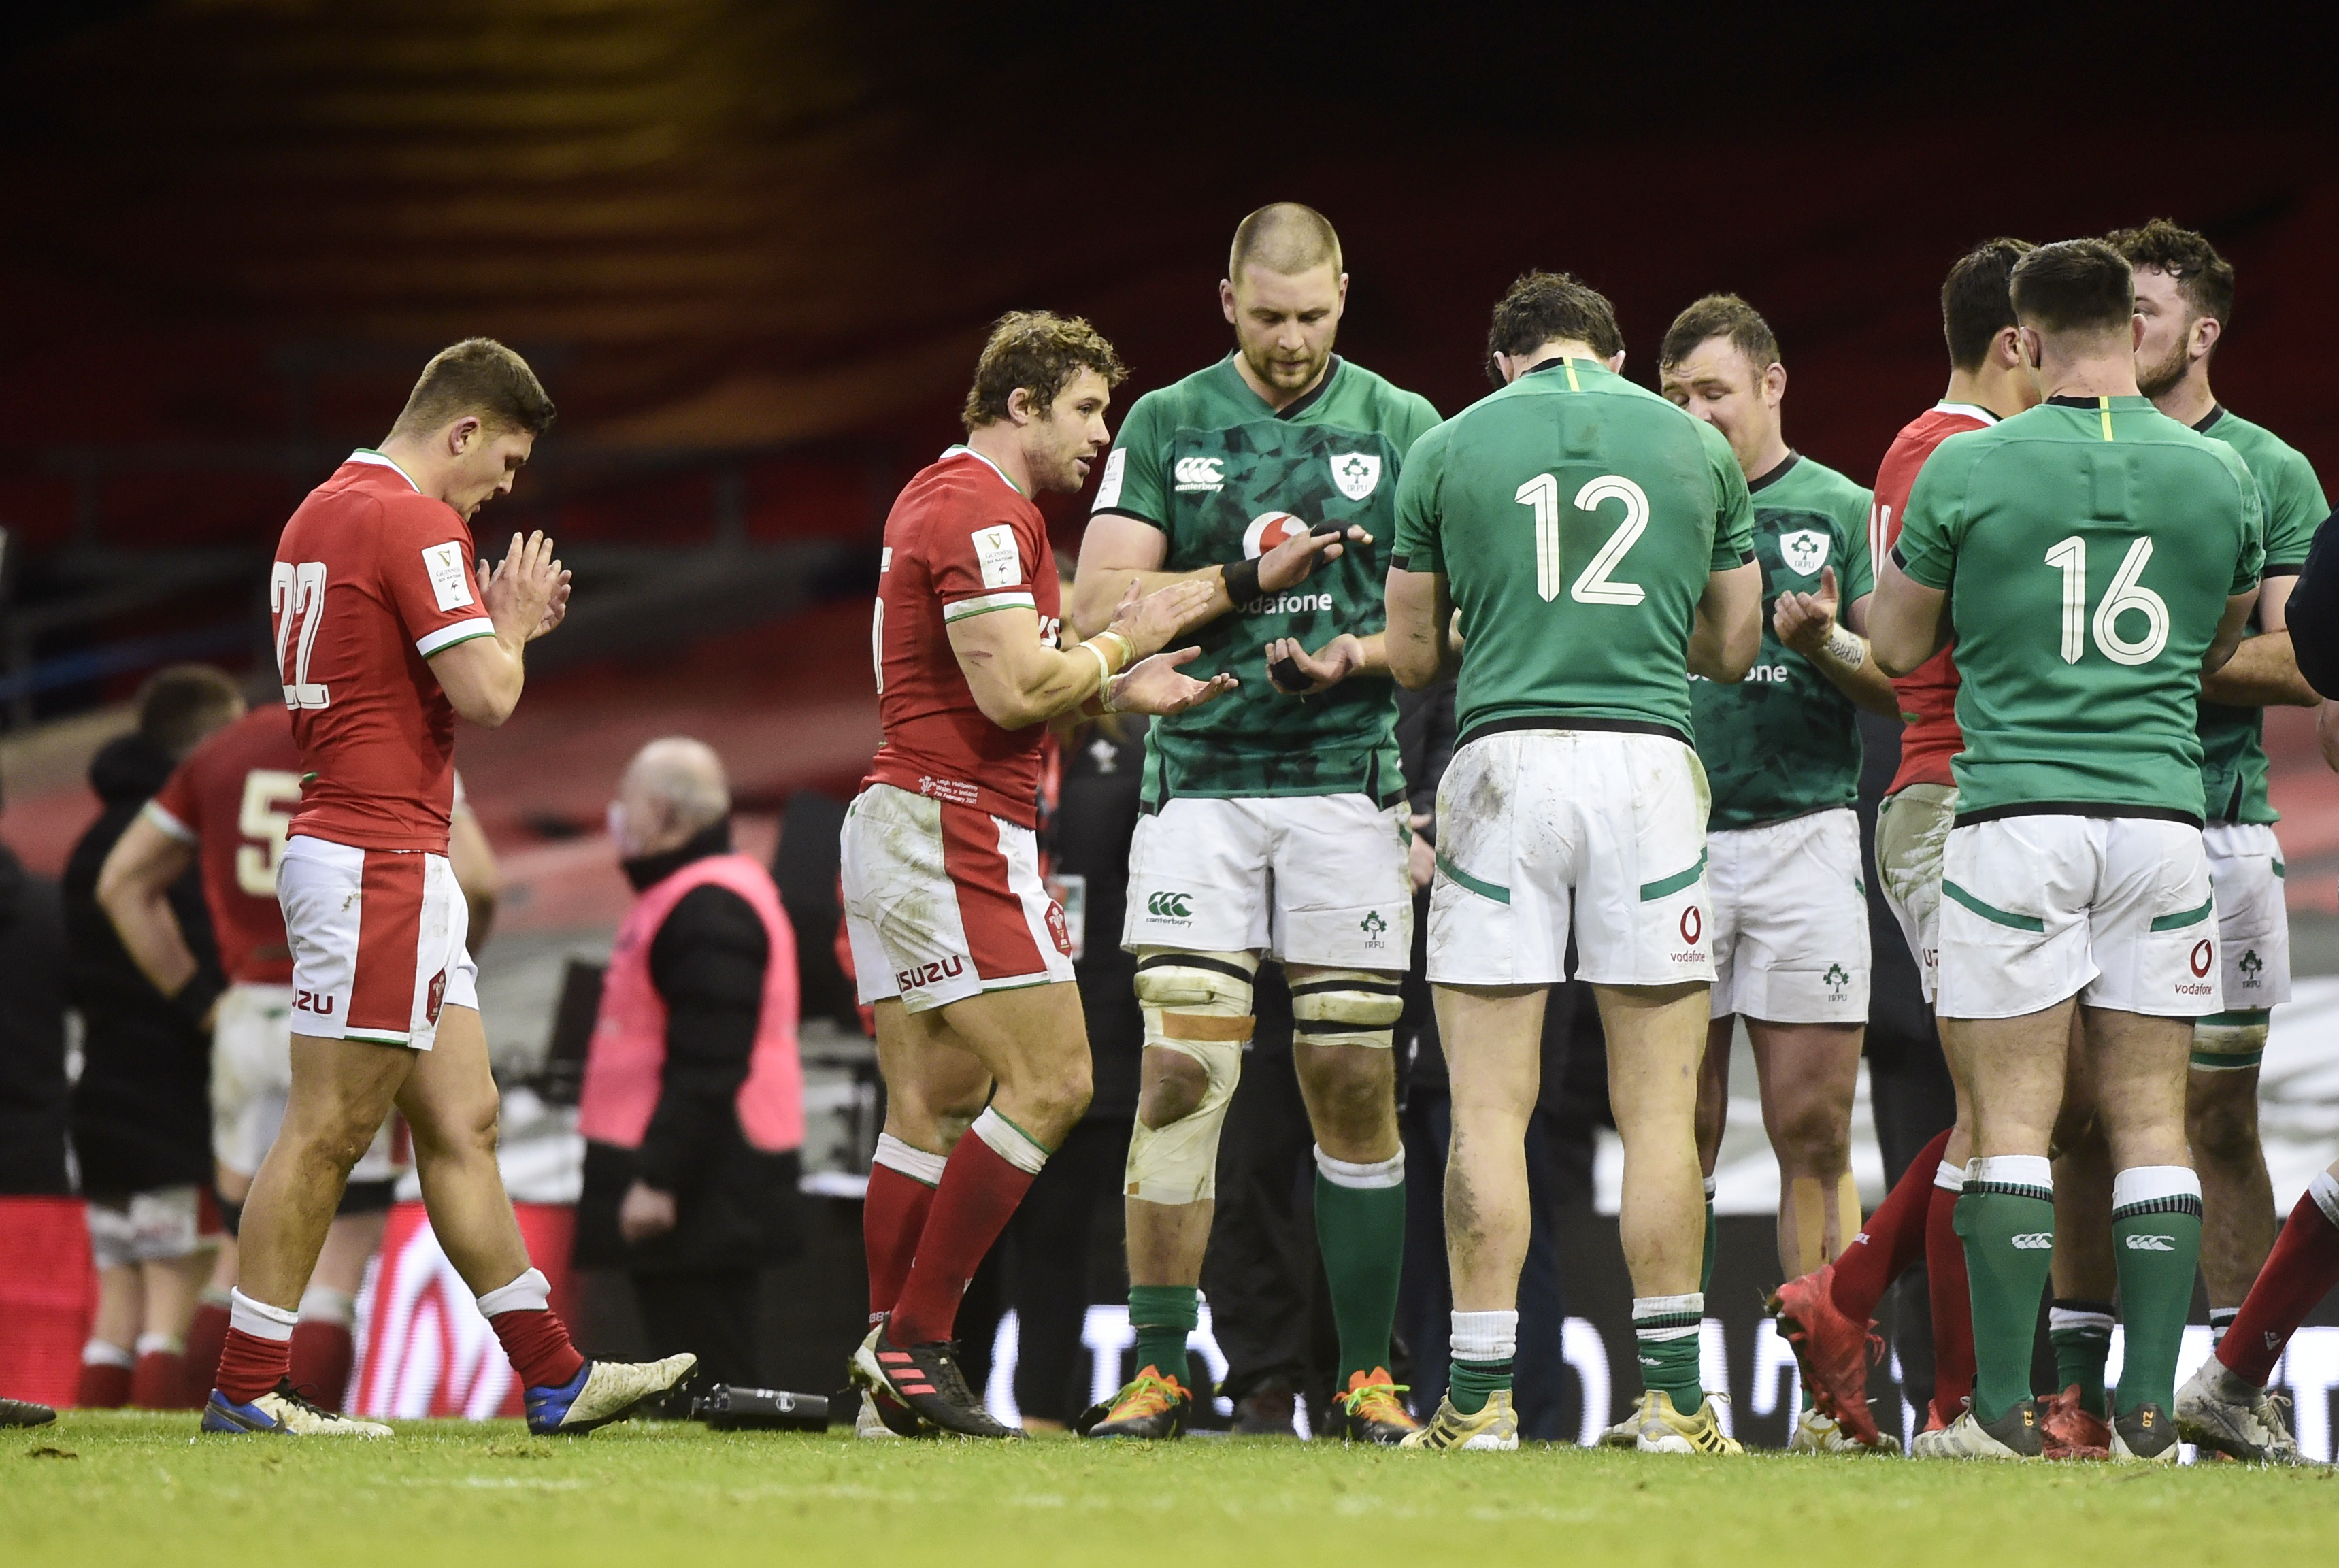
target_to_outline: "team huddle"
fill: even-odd
[[[1103,419],[1124,367],[1087,321],[1028,311],[997,323],[965,406],[968,437],[910,482],[887,520],[873,644],[884,743],[842,834],[847,929],[890,1099],[865,1206],[872,1327],[853,1358],[864,1435],[1012,1436],[966,1385],[952,1339],[960,1294],[1089,1096],[1089,1054],[1064,915],[1046,892],[1034,826],[1045,736],[1115,710],[1151,715],[1125,922],[1146,1048],[1125,1185],[1135,1377],[1075,1425],[1089,1439],[1176,1438],[1194,1408],[1186,1377],[1222,1125],[1252,1036],[1258,965],[1282,964],[1292,997],[1295,1065],[1316,1139],[1316,1224],[1339,1345],[1334,1434],[1422,1449],[1515,1447],[1511,1381],[1530,1213],[1525,1151],[1547,988],[1578,978],[1598,1001],[1623,1165],[1620,1219],[1644,1393],[1603,1441],[1653,1453],[1738,1453],[1699,1377],[1714,1162],[1735,1024],[1747,1027],[1781,1173],[1779,1318],[1805,1371],[1798,1450],[1893,1450],[1866,1405],[1872,1307],[1900,1271],[1929,1265],[1938,1376],[1920,1457],[2176,1459],[2179,1437],[2250,1460],[2296,1455],[2267,1376],[2339,1259],[2339,1178],[2322,1176],[2276,1241],[2254,1103],[2269,1009],[2288,995],[2287,941],[2260,711],[2319,703],[2291,656],[2284,606],[2326,505],[2300,454],[2214,401],[2207,365],[2231,308],[2233,271],[2202,238],[2161,221],[2099,241],[1987,242],[1957,262],[1942,291],[1949,387],[1892,445],[1874,492],[1792,450],[1781,429],[1786,374],[1772,329],[1736,295],[1694,301],[1663,338],[1655,394],[1623,378],[1625,346],[1609,301],[1566,274],[1523,275],[1495,307],[1485,364],[1496,390],[1451,419],[1332,350],[1348,281],[1330,223],[1287,202],[1242,222],[1219,291],[1236,351]],[[1453,681],[1457,737],[1437,794],[1426,952],[1454,1102],[1444,1207],[1454,1309],[1448,1391],[1423,1422],[1389,1374],[1406,1208],[1392,1045],[1412,946],[1412,831],[1393,733],[1396,691]],[[1877,870],[1938,1020],[1959,1110],[1863,1228],[1848,1149],[1871,969],[1856,799],[1862,708],[1902,721],[1901,764],[1875,830]],[[1068,603],[1035,496],[1081,491],[1101,464]],[[2177,1391],[2178,1350],[2196,1270],[2206,1275],[2219,1352]],[[2059,1395],[2032,1397],[2032,1338],[2050,1271]],[[2117,1386],[2104,1387],[2114,1314],[2127,1333]]]

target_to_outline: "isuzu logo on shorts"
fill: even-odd
[[[904,992],[930,986],[946,978],[955,978],[962,972],[964,962],[962,955],[953,955],[950,958],[896,972],[897,988]]]
[[[293,1010],[309,1011],[323,1017],[331,1017],[335,1010],[336,999],[331,994],[302,990],[295,992]]]
[[[1157,892],[1150,896],[1147,906],[1150,914],[1156,918],[1182,920],[1190,919],[1189,900],[1194,896],[1189,892]]]

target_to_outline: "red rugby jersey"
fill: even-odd
[[[232,981],[243,983],[289,984],[292,964],[276,889],[276,871],[289,827],[301,799],[301,761],[288,710],[271,703],[211,736],[183,761],[143,812],[153,824],[176,840],[196,846],[203,890],[224,971]]]
[[[1963,747],[1954,709],[1959,677],[1953,660],[1953,647],[1945,647],[1908,676],[1892,682],[1903,722],[1900,764],[1890,787],[1896,792],[1916,783],[1953,785],[1950,761]],[[1997,416],[1976,405],[1940,402],[1901,429],[1880,463],[1870,511],[1870,555],[1880,566],[1899,535],[1908,498],[1925,459],[1949,435],[1997,423]]]
[[[995,465],[969,448],[954,447],[913,478],[898,498],[886,521],[873,636],[883,739],[867,780],[979,808],[1027,827],[1034,827],[1046,724],[1005,731],[979,711],[949,641],[948,624],[976,615],[1019,608],[1035,612],[1042,642],[1057,645],[1061,623],[1061,587],[1042,515]]]
[[[289,830],[358,848],[446,853],[453,803],[453,709],[428,663],[429,656],[461,641],[495,633],[476,590],[471,537],[464,520],[447,503],[419,493],[401,469],[379,453],[360,449],[305,499],[286,526],[277,553],[270,592],[277,663],[304,773],[301,804]]]

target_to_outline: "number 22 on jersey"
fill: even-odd
[[[327,567],[323,562],[291,563],[279,560],[273,566],[271,586],[271,609],[275,624],[275,658],[288,708],[321,710],[329,705],[330,695],[326,685],[309,681],[310,662],[321,617],[327,586]]]
[[[1641,605],[1647,597],[1643,586],[1610,576],[1648,526],[1650,508],[1645,492],[1634,481],[1613,474],[1588,480],[1573,498],[1575,510],[1596,515],[1604,504],[1614,499],[1623,505],[1621,523],[1569,587],[1569,597],[1581,603],[1630,606]],[[1539,597],[1548,602],[1557,597],[1562,572],[1560,489],[1554,475],[1540,474],[1518,487],[1514,499],[1532,508]]]

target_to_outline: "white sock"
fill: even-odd
[[[251,1298],[238,1288],[231,1294],[231,1328],[252,1336],[280,1343],[289,1342],[298,1320],[298,1313]]]
[[[477,1305],[482,1316],[491,1318],[505,1312],[518,1310],[548,1310],[549,1281],[542,1272],[531,1267],[509,1284],[477,1297]]]
[[[184,1350],[183,1337],[160,1333],[141,1333],[136,1341],[134,1353],[141,1358],[151,1354],[183,1355]]]
[[[1402,1148],[1388,1159],[1374,1162],[1349,1162],[1332,1159],[1318,1145],[1314,1148],[1315,1163],[1320,1174],[1332,1185],[1353,1189],[1374,1189],[1401,1187],[1405,1179],[1405,1159]]]
[[[312,1284],[302,1296],[298,1315],[301,1321],[328,1324],[346,1329],[354,1324],[354,1297],[349,1293],[330,1287]]]
[[[1035,1176],[1041,1170],[1051,1151],[992,1108],[986,1108],[975,1119],[969,1129],[1003,1160],[1026,1174]]]
[[[94,1337],[85,1343],[82,1355],[82,1363],[85,1366],[107,1366],[128,1369],[134,1366],[135,1356],[131,1350]]]
[[[930,1187],[938,1185],[948,1157],[920,1149],[890,1134],[881,1133],[873,1158],[873,1165],[887,1168]]]
[[[1966,1178],[1966,1168],[1944,1159],[1938,1165],[1933,1183],[1935,1187],[1950,1192],[1962,1193]]]
[[[1451,1359],[1478,1362],[1505,1361],[1515,1358],[1518,1316],[1517,1310],[1495,1310],[1470,1312],[1452,1311],[1449,1353]]]
[[[2047,1156],[2001,1156],[1975,1159],[1969,1163],[1965,1181],[1969,1191],[1976,1186],[2015,1190],[2026,1196],[2051,1196],[2053,1184],[2051,1161]]]

